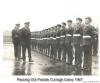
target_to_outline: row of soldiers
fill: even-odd
[[[95,27],[91,25],[92,19],[90,17],[86,17],[85,20],[85,24],[82,23],[82,18],[76,18],[76,23],[74,26],[72,20],[68,20],[67,23],[67,24],[63,22],[61,25],[59,24],[55,26],[41,31],[36,34],[33,34],[31,39],[32,41],[31,40],[32,44],[32,48],[35,50],[38,50],[39,52],[44,54],[51,58],[66,62],[67,64],[72,65],[73,63],[73,59],[75,59],[75,65],[76,69],[91,70],[92,62],[92,52],[94,51],[92,51],[94,40],[98,38],[98,33],[95,28]],[[82,62],[82,60],[84,56],[84,60]],[[82,65],[83,62],[83,67]],[[96,43],[97,45],[97,42]]]

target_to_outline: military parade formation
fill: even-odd
[[[28,50],[28,54],[29,62],[33,62],[31,54],[31,49],[40,53],[46,56],[52,58],[50,59],[58,60],[64,62],[69,65],[75,65],[76,70],[82,70],[91,71],[92,63],[92,55],[97,55],[98,45],[97,46],[98,40],[98,32],[94,26],[92,25],[91,24],[92,20],[91,17],[86,17],[85,20],[84,25],[82,18],[76,18],[76,23],[74,24],[72,20],[67,20],[67,22],[64,22],[60,24],[57,24],[57,25],[41,31],[35,32],[30,32],[29,26],[30,24],[31,23],[27,22],[24,24],[24,28],[20,29],[19,30],[20,24],[16,24],[15,28],[12,32],[12,38],[14,46],[15,59],[18,60],[23,59],[23,61],[26,61],[26,49]],[[22,48],[22,58],[21,55],[21,46]],[[96,41],[95,43],[93,42]]]

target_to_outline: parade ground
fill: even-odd
[[[2,75],[5,76],[22,75],[36,75],[34,76],[41,75],[63,75],[67,76],[80,75],[82,76],[87,75],[96,75],[94,76],[98,75],[98,56],[93,56],[92,59],[92,73],[90,73],[90,71],[74,70],[74,65],[69,65],[65,63],[60,61],[54,60],[53,59],[48,57],[48,56],[41,54],[35,51],[31,51],[32,55],[32,58],[34,62],[29,63],[28,61],[28,57],[26,62],[21,61],[23,60],[19,61],[15,61],[14,58],[14,53],[13,44],[9,43],[11,44],[3,44],[3,68]]]

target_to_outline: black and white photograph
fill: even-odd
[[[1,47],[2,51],[1,58],[2,69],[0,71],[0,76],[22,76],[20,77],[27,76],[33,76],[31,77],[38,76],[63,76],[68,77],[73,76],[99,76],[99,23],[100,19],[99,18],[99,1],[97,0],[4,0],[0,1],[0,8],[1,12],[0,17],[0,30],[1,28],[0,37],[3,39],[0,39]],[[95,83],[99,83],[100,81],[96,81],[98,82],[93,82]]]

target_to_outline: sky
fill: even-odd
[[[97,26],[100,24],[99,22],[99,18],[100,16],[98,10],[99,12],[99,0],[0,0],[0,28],[2,28],[2,32],[3,31],[7,30],[10,31],[14,28],[16,23],[20,23],[21,25],[21,29],[24,25],[24,22],[29,21],[30,21],[31,25],[30,26],[31,31],[37,31],[52,27],[53,26],[60,23],[65,22],[69,19],[72,19],[74,22],[75,24],[75,19],[76,17],[80,17],[84,19],[85,17],[90,16],[93,20],[93,24]]]

